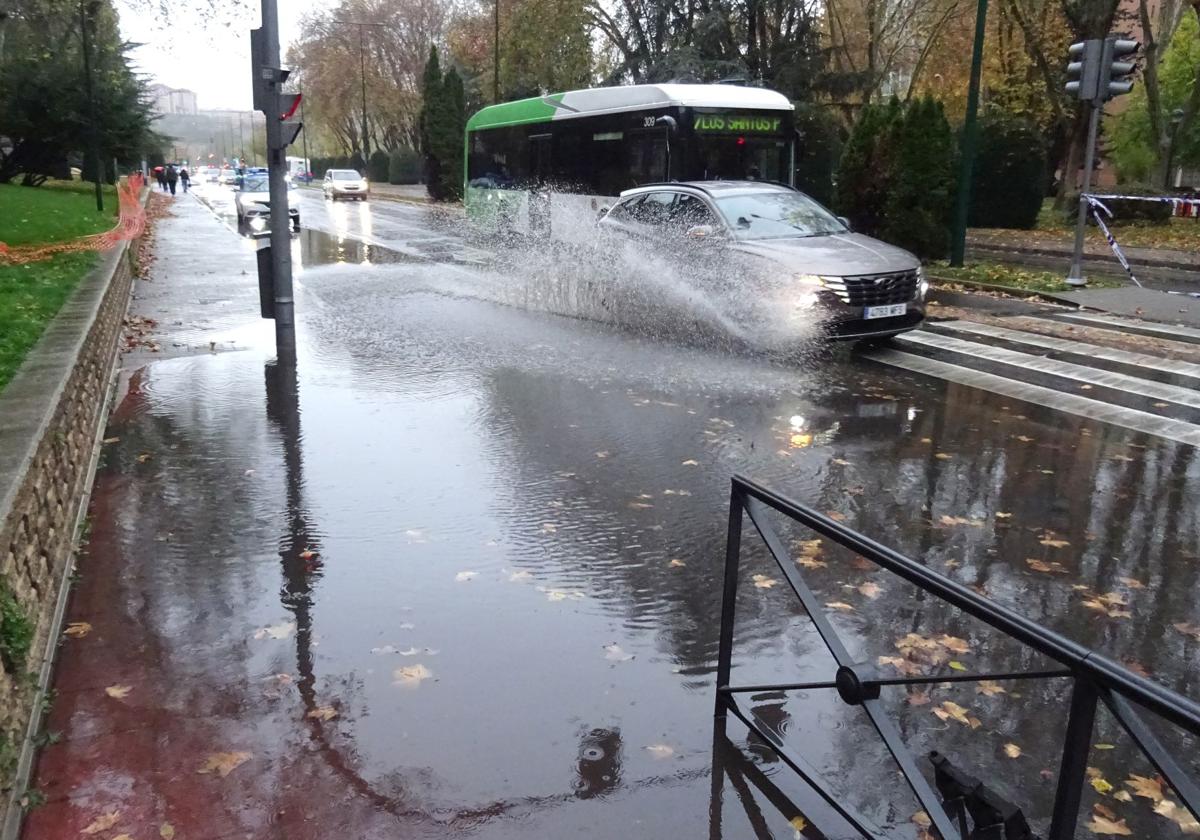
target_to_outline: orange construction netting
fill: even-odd
[[[42,260],[58,253],[107,250],[122,241],[136,238],[142,234],[146,223],[146,212],[139,198],[146,180],[139,172],[118,181],[117,190],[119,202],[119,213],[118,224],[108,231],[50,244],[11,247],[0,241],[0,262],[20,264]]]

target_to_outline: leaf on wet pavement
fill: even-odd
[[[153,459],[153,454],[149,453],[142,453],[137,456],[135,460],[139,463],[145,463]]]
[[[316,552],[310,549],[305,549],[299,553],[298,557],[303,560],[309,560],[314,558],[318,556]]]
[[[339,712],[331,706],[324,706],[315,708],[308,712],[305,716],[305,718],[326,721],[333,720],[339,716]]]
[[[200,774],[216,774],[221,777],[225,777],[252,758],[252,753],[244,751],[233,751],[229,752],[216,752],[209,755],[203,765],[196,771]]]
[[[928,814],[923,810],[914,813],[910,819],[911,822],[920,828],[927,829],[932,826],[932,821]]]
[[[944,720],[952,719],[964,725],[970,726],[970,720],[967,715],[967,709],[952,701],[946,701],[931,710],[939,719]]]
[[[797,564],[809,569],[814,569],[826,567],[827,563],[814,556],[806,555],[802,555],[796,559]]]
[[[1130,836],[1133,832],[1128,828],[1124,819],[1120,820],[1112,820],[1098,813],[1094,813],[1091,820],[1084,825],[1094,834],[1104,835]]]
[[[1007,693],[1006,689],[995,681],[991,680],[981,680],[976,687],[976,692],[986,696],[994,696]]]
[[[1172,625],[1174,629],[1183,634],[1191,636],[1200,641],[1200,624],[1196,624],[1188,622],[1179,622]]]
[[[1062,548],[1067,547],[1071,544],[1069,541],[1053,538],[1055,537],[1047,536],[1039,541],[1041,545],[1056,548]]]
[[[478,575],[478,572],[472,571],[460,571],[455,576],[455,582],[464,582],[469,581]]]
[[[1125,785],[1131,788],[1135,796],[1146,798],[1154,802],[1160,802],[1164,797],[1161,782],[1154,778],[1147,777],[1131,774],[1129,778],[1125,781]]]
[[[1018,435],[1014,437],[1019,441],[1027,443],[1031,442],[1035,439],[1025,435]]]
[[[552,602],[557,602],[569,599],[574,600],[582,600],[586,595],[581,591],[570,591],[540,586],[536,589],[546,594],[548,600]]]
[[[422,664],[417,664],[412,666],[408,666],[396,669],[393,673],[393,684],[412,686],[417,686],[424,680],[432,678],[433,673]]]
[[[967,667],[962,663],[956,660],[952,660],[948,662],[948,666],[952,669],[958,671],[966,671]]]
[[[92,835],[109,830],[116,824],[120,817],[120,810],[112,810],[97,817],[83,829],[81,829],[81,833],[85,835]]]
[[[914,690],[907,695],[907,704],[913,706],[919,706],[928,705],[931,701],[930,694],[926,691],[918,690]]]
[[[997,512],[993,515],[998,519],[1010,519],[1014,514],[1007,512]]]
[[[1043,573],[1067,574],[1067,570],[1058,562],[1048,562],[1034,558],[1026,558],[1025,562],[1031,570]]]
[[[697,466],[699,462],[694,459],[688,459],[681,462],[681,465],[686,466]]]
[[[891,666],[901,673],[907,676],[920,675],[923,671],[922,667],[916,663],[902,657],[890,656],[879,656],[877,660],[878,664]]]
[[[509,575],[509,582],[521,582],[533,579],[533,574],[526,570],[518,570]]]
[[[756,588],[768,589],[778,584],[778,581],[761,574],[756,574],[752,576],[752,580]]]
[[[132,686],[119,684],[106,687],[105,692],[108,696],[117,699],[122,699],[128,696],[132,690]]]
[[[92,625],[87,622],[79,621],[81,622],[70,622],[63,631],[63,635],[72,638],[82,638],[92,631]]]
[[[866,582],[857,586],[857,590],[863,595],[873,600],[879,598],[883,590],[879,585],[873,582]]]
[[[1187,809],[1181,807],[1171,800],[1163,799],[1154,806],[1153,810],[1158,814],[1174,821],[1184,834],[1193,835],[1200,834],[1200,824]]]
[[[1019,758],[1022,754],[1021,748],[1016,744],[1011,742],[1004,744],[1003,749],[1004,754],[1009,758],[1014,759]]]
[[[594,456],[599,459],[604,459],[608,458],[610,453],[607,451],[597,451]]]
[[[254,639],[260,639],[269,638],[279,640],[287,639],[293,634],[296,628],[296,621],[287,621],[276,625],[260,628],[254,632]]]
[[[634,655],[626,652],[615,642],[604,647],[606,660],[616,662],[624,662],[634,659]]]
[[[1121,576],[1118,579],[1122,584],[1131,589],[1140,590],[1145,588],[1145,584],[1139,580],[1131,577]]]
[[[845,612],[854,611],[854,607],[851,605],[844,602],[835,601],[833,602],[828,602],[824,605],[828,608]]]
[[[687,563],[683,560],[678,558],[674,558],[668,563],[669,567],[676,568],[685,567]]]
[[[675,752],[673,748],[664,744],[653,744],[645,747],[645,750],[649,752],[655,759],[663,759],[673,756]]]
[[[1096,776],[1089,779],[1089,783],[1097,793],[1104,794],[1111,792],[1114,789],[1111,783],[1101,776]]]
[[[825,515],[832,520],[838,522],[842,522],[846,520],[846,515],[840,512],[836,511],[827,511]]]
[[[163,822],[159,828],[159,835],[162,840],[172,840],[175,836],[175,830],[172,824],[168,822]]]
[[[797,840],[802,837],[802,833],[808,825],[807,821],[803,816],[797,815],[789,820],[789,825],[794,829],[794,839]]]
[[[953,458],[953,456],[947,453],[941,452],[935,453],[935,458],[941,460],[949,460]]]
[[[102,443],[108,445],[106,444],[111,444],[116,443],[120,441],[120,437],[109,437],[104,439],[103,439]]]
[[[948,650],[952,652],[962,654],[971,652],[969,644],[966,640],[960,638],[942,634],[936,638],[936,641]]]
[[[1100,612],[1112,618],[1131,618],[1133,614],[1119,605],[1115,606],[1111,606],[1104,601],[1102,596],[1093,596],[1086,597],[1082,602],[1082,606],[1095,611]]]
[[[841,466],[850,466],[851,462],[847,460],[840,458],[835,458],[830,461],[834,464]]]
[[[1113,798],[1119,801],[1126,802],[1133,802],[1133,797],[1127,790],[1118,790],[1113,794]]]

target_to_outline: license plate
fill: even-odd
[[[899,304],[865,307],[864,314],[864,319],[875,319],[901,316],[907,313],[907,303],[901,303]]]

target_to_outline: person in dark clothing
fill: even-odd
[[[166,191],[167,187],[163,167],[156,167],[154,170],[154,174],[157,182],[161,190]]]
[[[179,173],[179,177],[182,185],[184,193],[188,192],[190,180],[190,176],[186,167],[182,167]]]
[[[166,174],[166,178],[171,195],[174,196],[176,191],[176,186],[178,179],[178,173],[173,164],[172,164],[167,167]]]

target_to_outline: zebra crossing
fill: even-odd
[[[1073,337],[1063,338],[1033,330],[965,320],[928,321],[922,329],[897,336],[888,344],[861,353],[873,361],[1187,444],[1200,446],[1200,364],[1107,346]],[[1093,313],[1047,311],[1033,317],[1047,322],[1150,337],[1193,351],[1200,342],[1200,330],[1124,319]]]

